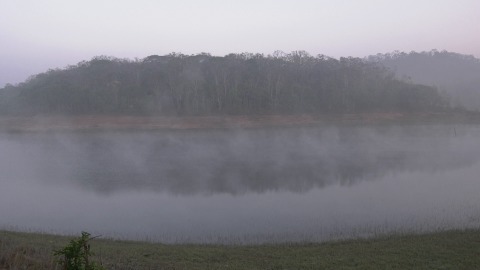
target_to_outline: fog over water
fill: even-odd
[[[410,125],[406,126],[347,126],[335,127],[197,131],[36,133],[0,133],[0,227],[61,233],[77,233],[82,230],[110,237],[168,242],[223,243],[252,243],[298,241],[321,241],[331,239],[368,236],[396,232],[422,232],[456,228],[471,228],[480,226],[480,143],[480,125]]]

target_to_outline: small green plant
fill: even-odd
[[[88,232],[82,232],[81,237],[71,240],[68,245],[63,248],[59,250],[54,251],[54,256],[58,257],[58,263],[62,265],[64,270],[103,270],[103,267],[95,263],[90,261],[90,256],[93,255],[90,251],[90,246],[89,241],[93,239]]]

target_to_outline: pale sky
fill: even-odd
[[[444,50],[473,55],[480,59],[480,0],[241,0],[130,0],[83,0],[79,1],[57,0],[0,0],[0,87],[7,83],[15,84],[24,80],[29,76],[45,71],[50,68],[61,68],[100,55],[105,55],[123,58],[142,58],[154,54],[162,55],[174,52],[193,54],[204,52],[222,56],[229,53],[249,52],[270,54],[277,50],[288,52],[295,50],[305,50],[313,55],[324,54],[332,57],[349,56],[362,57],[373,54],[390,52],[397,50],[408,52],[414,51]]]

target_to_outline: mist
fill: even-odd
[[[382,233],[435,231],[439,229],[468,228],[479,224],[477,195],[480,190],[476,177],[480,163],[479,128],[471,125],[413,125],[407,126],[330,126],[319,128],[274,128],[268,129],[137,132],[133,131],[4,133],[0,137],[0,169],[3,175],[0,204],[3,218],[0,226],[60,233],[73,233],[77,230],[87,230],[118,238],[188,243],[255,243],[335,239],[377,235]]]
[[[331,240],[364,238],[396,234],[411,234],[480,228],[480,59],[480,37],[478,33],[480,0],[398,1],[354,0],[158,1],[145,0],[129,1],[70,1],[46,0],[42,1],[0,1],[0,226],[0,230],[39,232],[70,235],[84,231],[109,238],[169,243],[232,244],[316,243]]]
[[[436,87],[442,94],[448,98],[453,106],[476,111],[480,110],[480,60],[472,55],[465,55],[452,52],[434,50],[427,52],[412,52],[408,53],[402,52],[396,52],[385,54],[378,54],[375,56],[370,56],[368,59],[379,62],[392,70],[398,78],[418,83]]]
[[[161,55],[176,52],[191,54],[206,52],[221,56],[231,53],[251,52],[268,54],[278,50],[288,51],[305,50],[315,55],[322,54],[337,58],[350,56],[359,57],[395,51],[423,51],[435,48],[480,57],[479,37],[474,34],[479,23],[478,11],[480,6],[476,0],[436,0],[434,13],[431,3],[407,0],[386,2],[371,0],[364,2],[349,0],[340,2],[303,0],[291,1],[280,1],[262,0],[237,2],[213,1],[200,2],[189,0],[178,2],[161,2],[141,0],[135,2],[106,0],[101,2],[88,0],[77,3],[48,0],[40,2],[1,1],[0,5],[3,15],[0,19],[0,40],[2,44],[0,55],[0,87],[7,83],[13,84],[20,83],[30,76],[55,68],[62,68],[99,55],[115,56],[121,58],[143,58],[153,54]]]

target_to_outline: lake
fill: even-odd
[[[452,229],[476,228],[480,227],[480,125],[415,125],[389,126],[333,126],[302,128],[279,128],[236,130],[76,132],[0,133],[0,228],[63,234],[78,234],[83,231],[112,238],[155,241],[170,243],[204,243],[249,244],[289,242],[318,242],[328,240],[375,236],[393,233],[421,233]]]

